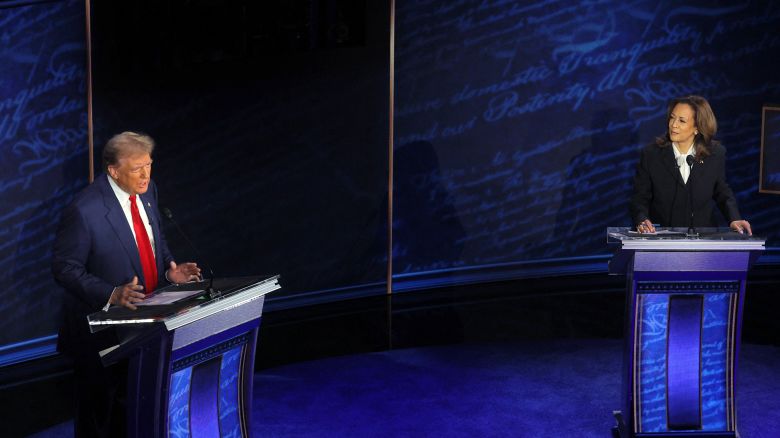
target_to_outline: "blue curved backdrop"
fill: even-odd
[[[745,216],[776,247],[780,225],[780,207],[775,196],[757,193],[762,104],[780,102],[780,5],[771,2],[571,1],[397,1],[396,5],[393,258],[395,290],[409,290],[421,277],[443,282],[494,280],[524,273],[538,275],[578,270],[582,261],[606,261],[605,227],[629,224],[627,200],[639,148],[665,131],[665,104],[671,97],[694,93],[708,97],[719,119],[719,136],[729,152],[728,177]],[[124,130],[146,131],[158,141],[154,170],[162,205],[170,208],[218,276],[281,273],[284,289],[268,299],[270,308],[384,292],[387,257],[387,230],[390,10],[379,2],[264,2],[154,1],[120,2],[93,0],[92,5],[95,142],[99,149],[111,135]],[[60,293],[49,275],[50,245],[61,207],[86,183],[87,161],[84,74],[84,14],[82,1],[6,2],[0,6],[1,65],[0,86],[0,223],[1,345],[49,335],[56,331]],[[171,225],[166,225],[167,237],[178,260],[198,258]]]
[[[780,101],[780,34],[780,5],[771,2],[573,1],[396,1],[396,172],[394,232],[394,271],[401,275],[560,258],[583,257],[606,254],[605,227],[631,225],[626,206],[639,149],[665,131],[665,108],[669,98],[696,93],[708,97],[719,120],[719,137],[728,150],[728,179],[738,198],[743,215],[755,225],[755,231],[776,245],[780,218],[780,206],[773,197],[757,194],[762,104]]]
[[[51,246],[61,210],[88,181],[88,164],[85,72],[85,24],[84,3],[76,0],[49,2],[6,2],[0,5],[0,147],[0,283],[0,346],[22,340],[53,335],[58,325],[61,291],[55,284],[50,272]],[[0,350],[0,359],[24,359],[24,353],[12,348]]]

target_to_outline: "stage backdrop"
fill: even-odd
[[[540,260],[559,259],[561,267],[606,254],[605,227],[630,225],[628,203],[638,151],[666,129],[665,110],[669,98],[698,93],[709,99],[719,120],[719,138],[728,150],[728,177],[744,216],[754,224],[754,232],[769,237],[769,245],[776,245],[780,226],[780,204],[775,197],[757,193],[762,103],[780,101],[780,4],[769,2],[736,2],[610,1],[588,2],[562,1],[396,1],[396,53],[394,271],[400,280],[395,286],[424,273],[439,272],[449,276],[501,266],[534,269]]]
[[[169,208],[197,248],[198,256],[166,219],[165,231],[177,260],[196,260],[204,266],[211,265],[217,276],[281,273],[283,289],[269,298],[269,305],[284,296],[338,299],[367,291],[384,292],[386,275],[389,96],[389,8],[384,2],[348,2],[325,0],[312,2],[266,1],[261,2],[161,1],[116,2],[111,0],[92,1],[95,127],[97,153],[111,135],[126,130],[145,131],[157,140],[153,176],[158,185],[161,206]]]
[[[83,0],[45,2],[5,2],[0,5],[0,158],[0,349],[0,361],[23,359],[24,351],[2,346],[24,340],[53,335],[58,325],[61,291],[53,282],[50,265],[52,243],[61,210],[88,181],[85,69],[85,17]]]
[[[427,275],[445,282],[492,280],[519,275],[549,275],[578,266],[581,260],[606,261],[605,227],[628,224],[627,201],[639,149],[665,131],[665,105],[670,97],[694,93],[709,97],[720,122],[720,138],[729,151],[728,176],[746,218],[776,246],[780,207],[774,195],[757,194],[761,105],[780,101],[779,5],[754,2],[601,2],[417,1],[396,1],[394,265],[396,291]],[[167,222],[165,229],[177,258],[211,266],[218,276],[281,273],[284,290],[269,299],[269,309],[383,292],[386,263],[390,12],[383,2],[289,2],[133,1],[92,1],[96,158],[108,137],[123,130],[145,131],[158,141],[153,177],[159,185],[161,206],[170,208],[199,251],[197,255]],[[83,2],[4,2],[0,8],[1,61],[0,134],[2,141],[0,220],[3,297],[1,345],[55,333],[62,290],[54,286],[49,271],[51,241],[61,208],[86,182]]]

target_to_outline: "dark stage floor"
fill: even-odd
[[[258,437],[454,437],[610,437],[610,429],[614,422],[611,412],[620,406],[621,340],[565,340],[470,344],[406,349],[344,356],[297,363],[266,369],[255,374],[253,430]],[[742,438],[777,437],[780,429],[780,347],[745,345],[741,351],[737,386],[739,430]],[[39,437],[72,436],[72,422],[66,422],[32,436]]]

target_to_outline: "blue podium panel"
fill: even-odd
[[[218,382],[218,400],[214,402],[214,413],[211,418],[209,427],[203,430],[214,430],[211,426],[217,424],[213,420],[218,417],[218,434],[223,437],[239,437],[246,436],[242,433],[241,422],[238,407],[240,403],[240,368],[244,346],[238,346],[211,360],[212,361],[219,359],[219,372],[213,382]],[[169,396],[168,421],[168,432],[170,438],[181,438],[199,435],[192,431],[200,427],[198,416],[204,414],[196,409],[190,409],[191,400],[207,398],[210,390],[217,387],[214,383],[202,378],[200,383],[193,384],[193,366],[188,366],[173,373],[171,377]]]
[[[195,438],[210,438],[221,436],[219,428],[219,372],[221,364],[221,357],[216,357],[193,367],[190,395],[190,415],[191,435]]]
[[[653,284],[637,296],[639,312],[636,329],[638,336],[635,352],[635,405],[637,433],[678,431],[735,431],[733,408],[730,402],[732,390],[727,370],[734,353],[734,311],[737,303],[739,282],[718,282],[714,283],[701,283]],[[666,293],[671,288],[684,288],[694,293]]]
[[[218,343],[202,343],[174,352],[168,402],[168,436],[172,438],[193,437],[244,437],[249,426],[241,414],[241,408],[246,404],[241,396],[247,392],[246,379],[242,378],[242,371],[246,368],[245,357],[254,355],[254,343],[259,322],[237,327],[250,330]],[[228,331],[226,335],[233,335],[235,331]]]
[[[192,367],[187,367],[172,374],[171,379],[169,396],[168,419],[168,427],[169,437],[176,438],[190,437],[190,413],[189,409],[190,391],[190,385],[192,374]]]
[[[673,295],[669,299],[668,334],[667,339],[667,428],[674,430],[697,430],[702,429],[701,411],[702,374],[701,363],[702,315],[703,295]]]
[[[238,407],[241,403],[240,393],[242,388],[241,375],[240,373],[243,353],[247,351],[242,348],[235,348],[223,354],[222,359],[220,374],[219,417],[220,429],[222,437],[242,437],[241,420],[239,413]]]

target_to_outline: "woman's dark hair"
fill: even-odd
[[[703,158],[711,155],[712,148],[719,143],[714,137],[717,131],[717,121],[709,103],[704,97],[693,95],[676,98],[670,101],[667,110],[667,123],[675,106],[679,104],[685,104],[691,107],[694,113],[694,117],[697,133],[694,139],[695,153],[698,158]],[[668,147],[672,143],[667,129],[664,135],[656,138],[656,144],[662,147]]]

